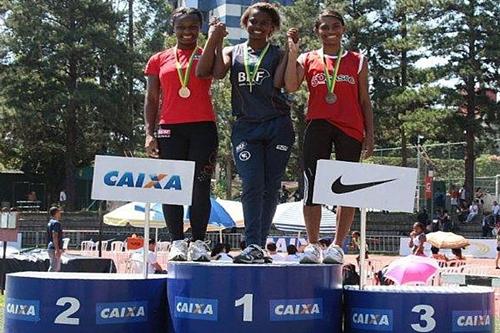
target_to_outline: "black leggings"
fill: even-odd
[[[210,198],[210,184],[216,161],[218,144],[217,130],[214,122],[199,122],[195,123],[189,123],[165,125],[161,125],[157,135],[160,159],[183,160],[195,161],[195,171],[192,196],[192,203],[190,211],[190,218],[193,240],[204,240],[211,209]],[[163,207],[165,218],[172,240],[179,240],[184,239],[183,222],[184,210],[182,205],[167,205],[166,203]]]

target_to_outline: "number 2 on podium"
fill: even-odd
[[[253,294],[245,294],[244,296],[239,299],[235,300],[235,307],[239,307],[239,306],[243,305],[243,321],[246,322],[252,322],[253,320]]]

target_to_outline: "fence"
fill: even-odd
[[[401,236],[393,235],[367,235],[367,242],[370,252],[382,254],[395,255],[399,254],[399,244]],[[79,249],[82,241],[89,240],[97,241],[99,237],[99,230],[65,230],[64,237],[70,238],[69,249]],[[22,231],[22,248],[41,247],[46,247],[46,231]],[[232,249],[239,249],[243,237],[241,233],[208,233],[206,238],[211,241],[212,245],[220,242],[222,235],[222,242],[230,245]],[[132,234],[130,231],[103,231],[102,236],[103,240],[123,240]],[[164,240],[169,240],[168,234],[164,231],[160,231],[157,239]],[[275,237],[288,236],[297,237],[297,234],[284,233],[277,235],[271,235]],[[154,232],[150,235],[154,238]],[[141,235],[140,231],[135,234]]]

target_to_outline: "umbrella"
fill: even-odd
[[[303,201],[299,201],[297,202],[292,202],[280,204],[277,207],[275,215],[273,219],[273,223],[278,230],[292,232],[305,232],[306,230],[303,214]],[[334,233],[336,229],[336,214],[322,206],[321,210],[322,216],[321,218],[320,233]]]
[[[135,227],[143,227],[145,220],[145,203],[131,202],[120,207],[105,215],[104,216],[104,223],[110,225],[121,226],[125,226],[128,224]],[[212,207],[207,231],[218,231],[236,226],[234,221],[231,216],[218,201],[218,200],[211,198],[211,203]],[[162,208],[162,204],[156,203],[151,204],[150,213],[150,227],[155,228],[161,228],[166,227],[164,216]],[[189,207],[184,205],[184,230],[188,230],[190,226],[189,213]]]
[[[105,224],[116,226],[125,226],[129,225],[140,228],[144,227],[145,219],[145,204],[137,202],[130,202],[104,215],[103,220]],[[161,204],[151,204],[150,217],[150,228],[162,228],[166,227],[165,221],[163,215]]]
[[[394,281],[396,284],[401,285],[409,283],[425,283],[439,270],[439,266],[436,260],[426,257],[409,255],[411,256],[400,258],[392,262],[388,267],[384,276]]]
[[[462,236],[451,232],[443,232],[439,231],[437,232],[433,232],[426,235],[426,241],[435,247],[442,249],[447,249],[462,248],[469,245],[471,243]]]

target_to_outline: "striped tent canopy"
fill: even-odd
[[[278,205],[276,211],[273,221],[274,226],[279,230],[287,232],[306,232],[304,217],[303,219],[303,201],[299,201],[297,202],[291,202]],[[336,214],[322,206],[322,216],[320,230],[320,234],[330,234],[335,233],[336,227]]]

